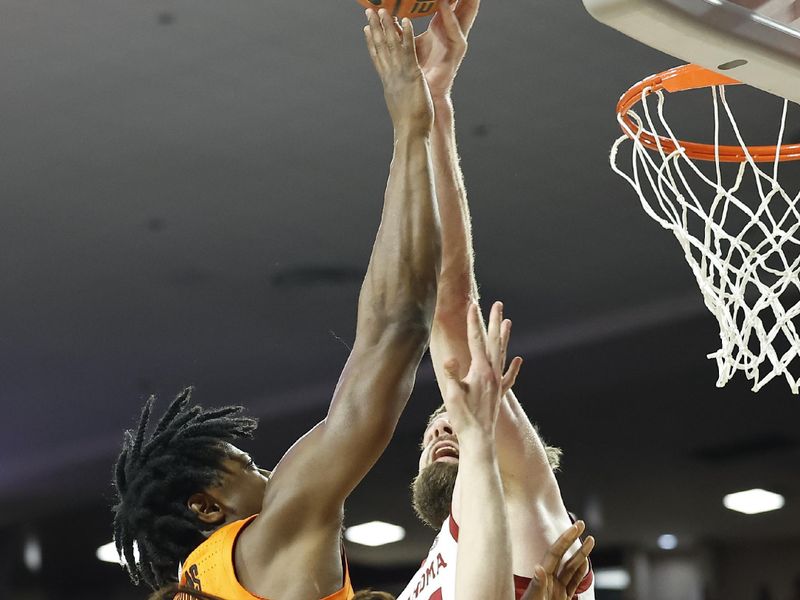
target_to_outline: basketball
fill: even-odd
[[[438,0],[357,0],[360,4],[366,8],[378,9],[383,8],[391,12],[392,15],[398,18],[403,18],[407,17],[412,18],[424,17],[432,15],[437,11]],[[450,0],[451,4],[456,0]]]

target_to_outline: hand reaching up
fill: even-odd
[[[504,374],[507,349],[511,328],[511,321],[503,318],[503,304],[497,301],[492,308],[487,332],[483,330],[478,306],[474,304],[469,308],[467,326],[471,364],[466,377],[459,379],[459,362],[453,358],[444,365],[447,378],[444,401],[451,422],[459,437],[477,430],[493,439],[494,431],[503,391],[515,380],[523,360],[517,356]]]
[[[386,103],[396,131],[429,131],[432,125],[433,109],[429,90],[417,59],[413,28],[410,19],[403,19],[402,27],[398,28],[395,22],[386,9],[375,10],[370,9],[366,11],[368,24],[364,29],[367,46],[374,66],[382,81]]]
[[[416,37],[416,48],[420,66],[435,100],[448,97],[458,70],[467,50],[467,40],[471,29],[477,16],[480,0],[461,0],[454,6],[447,0],[438,0],[439,7],[430,24],[428,30]]]

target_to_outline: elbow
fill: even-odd
[[[408,283],[407,289],[383,290],[379,293],[370,294],[367,301],[359,308],[367,318],[364,322],[365,330],[372,332],[372,343],[378,343],[382,340],[390,343],[398,338],[427,347],[430,339],[436,305],[436,282],[426,282],[419,281]]]
[[[433,320],[434,306],[431,302],[430,305],[422,304],[411,307],[394,315],[387,323],[382,336],[386,343],[393,346],[397,344],[400,339],[404,343],[423,352],[428,348],[433,327]]]
[[[374,311],[365,319],[359,323],[354,351],[377,360],[381,357],[394,364],[404,363],[417,364],[429,346],[432,329],[432,307],[417,307],[406,310],[387,313],[380,311]]]
[[[435,279],[431,281],[419,281],[417,287],[421,288],[413,296],[414,300],[406,304],[396,315],[394,322],[394,326],[410,338],[427,347],[432,331],[437,299],[437,284]]]

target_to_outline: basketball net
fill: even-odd
[[[800,313],[800,250],[798,201],[800,194],[789,196],[777,179],[781,160],[794,160],[780,154],[793,146],[782,145],[788,102],[784,101],[776,147],[747,147],[725,96],[725,85],[713,85],[714,143],[706,146],[682,142],[675,136],[664,115],[664,91],[645,85],[636,101],[641,103],[641,115],[629,109],[618,113],[618,120],[625,134],[614,142],[610,156],[611,167],[634,188],[646,213],[676,237],[696,279],[706,305],[719,323],[721,347],[707,356],[716,360],[719,373],[717,387],[722,387],[739,371],[743,371],[756,392],[775,377],[784,377],[795,395],[800,392],[800,381],[791,371],[800,369],[800,337],[794,320]],[[720,124],[723,119],[728,120],[740,147],[719,145]],[[631,168],[627,172],[620,164],[619,150],[626,142],[631,141]],[[759,201],[755,202],[739,189],[748,177],[754,177]],[[722,162],[739,162],[734,175],[723,178]],[[712,175],[702,173],[695,161],[710,161],[715,165]],[[687,145],[707,149],[708,155],[699,157],[698,151],[687,152]],[[740,158],[736,161],[728,156],[734,147]]]

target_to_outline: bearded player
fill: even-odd
[[[417,61],[411,22],[406,20],[399,34],[387,12],[368,11],[367,44],[383,85],[385,98],[394,127],[394,148],[381,221],[360,296],[354,346],[335,391],[327,417],[293,445],[272,472],[258,469],[251,458],[231,443],[254,432],[256,421],[240,416],[241,406],[210,410],[191,405],[188,389],[169,406],[149,438],[146,434],[153,400],[146,403],[137,432],[128,432],[115,471],[117,498],[113,535],[133,580],[156,588],[173,582],[182,561],[182,585],[229,600],[300,599],[349,600],[354,597],[340,543],[344,501],[385,449],[410,394],[418,365],[428,345],[440,266],[440,230],[430,162],[431,98]]]
[[[474,273],[469,210],[456,147],[451,89],[458,68],[466,52],[468,35],[478,14],[479,0],[460,0],[454,9],[443,0],[428,30],[416,39],[418,57],[432,95],[435,115],[432,138],[434,179],[442,226],[442,265],[431,343],[431,356],[440,387],[447,377],[443,362],[452,357],[461,365],[470,365],[465,323],[468,309],[479,298]],[[545,446],[511,390],[514,381],[507,381],[497,425],[497,452],[508,514],[517,599],[522,596],[548,548],[571,523],[553,472],[560,452]],[[427,559],[401,595],[398,600],[454,599],[454,567],[458,543],[458,530],[461,489],[459,478],[459,440],[446,409],[439,409],[432,417],[423,437],[418,475],[413,484],[414,508],[423,521],[440,532]],[[591,570],[576,589],[582,600],[593,599]]]

